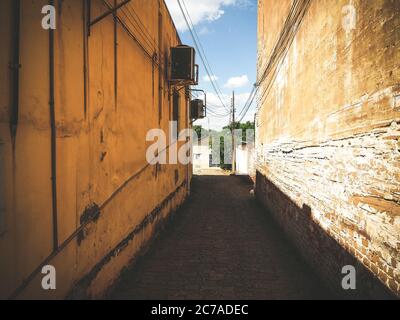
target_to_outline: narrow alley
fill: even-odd
[[[226,175],[217,170],[210,170],[209,175],[194,176],[191,198],[174,216],[173,223],[169,223],[159,237],[133,267],[124,271],[117,285],[110,294],[110,298],[117,299],[272,299],[321,299],[329,296],[318,280],[304,263],[300,257],[285,239],[266,211],[259,206],[250,192],[253,186],[243,177]]]
[[[88,299],[135,300],[145,314],[143,299],[175,300],[244,300],[252,315],[251,300],[314,299],[400,299],[400,0],[67,0],[1,0],[0,5],[0,237],[0,300],[71,300]]]

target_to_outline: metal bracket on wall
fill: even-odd
[[[191,92],[191,91],[198,92],[202,92],[204,95],[204,117],[207,117],[207,96],[205,91],[200,89],[194,89],[188,88],[188,91]],[[191,119],[193,120],[189,123],[192,125],[193,125],[193,123],[198,119]]]
[[[117,10],[121,8],[130,2],[132,1],[130,0],[126,0],[122,2],[114,7],[111,8],[96,18],[94,18],[91,22],[90,18],[88,21],[88,32],[90,35],[90,28],[94,25],[108,16],[112,14],[114,15],[117,11]],[[89,1],[89,11],[90,9],[90,0]]]
[[[204,100],[205,112],[205,116],[207,116],[207,96],[205,91],[200,89],[193,89],[189,88],[188,91],[191,92],[191,91],[198,92],[202,92],[204,95]]]
[[[173,96],[174,92],[179,92],[183,89],[186,89],[188,86],[182,82],[183,83],[178,83],[173,85],[174,90],[171,91],[173,92],[168,95]],[[188,89],[186,90],[191,90],[189,89]]]

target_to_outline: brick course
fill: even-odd
[[[343,294],[340,284],[342,267],[347,264],[354,264],[358,270],[359,290],[344,294],[356,297],[386,297],[387,291],[400,295],[400,151],[400,110],[397,105],[400,94],[400,53],[399,1],[350,1],[356,13],[355,30],[345,30],[342,25],[344,8],[350,4],[346,1],[312,1],[287,53],[277,64],[276,77],[270,76],[261,85],[261,93],[270,87],[266,94],[260,94],[256,120],[256,139],[257,197],[273,214],[282,227],[309,261],[339,294]],[[259,76],[270,58],[276,35],[281,31],[292,2],[284,1],[278,4],[268,0],[259,0]]]

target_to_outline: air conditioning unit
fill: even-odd
[[[199,99],[195,99],[190,102],[190,107],[191,119],[202,119],[206,117],[206,108],[205,108],[203,100]]]
[[[191,47],[185,45],[181,45],[176,47],[171,48],[171,76],[170,81],[173,83],[178,83],[186,85],[198,85],[198,65],[195,64],[195,49]]]

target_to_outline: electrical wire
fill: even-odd
[[[245,117],[260,89],[264,81],[269,78],[269,82],[263,87],[258,99],[258,104],[261,104],[269,93],[272,86],[282,66],[282,62],[285,58],[291,46],[303,19],[309,7],[311,0],[295,0],[290,9],[281,32],[273,49],[270,57],[265,67],[257,81],[253,89],[240,114],[242,115],[239,122]]]
[[[127,9],[130,14],[135,21],[137,22],[138,26],[142,33],[146,36],[149,41],[153,43],[153,44],[156,49],[160,49],[159,46],[156,41],[151,35],[142,21],[132,6],[127,6]]]
[[[282,66],[282,62],[285,58],[292,44],[303,19],[309,7],[311,0],[296,0],[293,4],[276,45],[261,77],[257,83],[259,89],[262,83],[269,78],[269,82],[264,87],[260,96],[259,101],[263,101],[264,97],[268,94],[273,83]]]
[[[248,112],[244,110],[248,110],[249,106],[248,105],[251,100],[252,102],[253,96],[255,93],[256,89],[256,85],[253,85],[252,91],[250,92],[249,96],[242,109],[238,116],[240,117],[244,112]]]
[[[149,52],[145,45],[140,41],[139,40],[132,31],[127,25],[123,19],[116,14],[115,13],[115,17],[122,27],[127,33],[137,44],[142,50],[143,52],[149,59],[155,62],[156,65],[160,67],[160,65],[153,59],[153,55]],[[114,8],[105,0],[103,0],[103,2],[110,10]]]
[[[225,109],[227,109],[223,101],[215,84],[215,80],[212,76],[210,72],[207,67],[207,64],[200,49],[199,45],[194,34],[193,28],[192,28],[181,3],[181,0],[177,0],[179,6],[186,24],[191,35],[192,39],[202,61],[203,65],[210,80],[214,90],[218,98],[223,106],[225,106]]]
[[[145,44],[150,50],[150,51],[155,52],[157,47],[157,44],[153,43],[151,39],[150,40],[142,30],[138,23],[131,12],[128,6],[120,8],[120,11],[133,28],[135,31],[135,33],[141,37]]]
[[[205,53],[204,49],[192,20],[186,5],[185,0],[181,0],[184,8],[186,12],[188,19],[189,20],[192,27],[193,33],[196,38],[201,52],[204,58],[206,64],[205,68],[208,68],[209,72],[207,72],[209,77],[210,82],[214,83],[217,90],[221,96],[223,95],[217,81],[216,81],[214,76],[215,74],[213,71],[206,54]],[[221,102],[224,108],[228,111],[230,111],[222,101]]]
[[[230,114],[230,112],[222,114],[220,112],[221,106],[217,106],[208,102],[207,103],[207,112],[209,115],[210,113],[212,117],[220,118],[224,118]],[[191,93],[191,97],[196,99],[199,98],[199,94],[195,92],[192,91]]]
[[[251,94],[250,94],[248,99],[246,102],[244,107],[239,115],[240,119],[238,122],[240,123],[243,120],[247,113],[250,109],[251,105],[252,105],[255,98],[257,94],[257,91],[256,86],[253,86],[253,88]],[[240,116],[241,114],[241,118]]]

